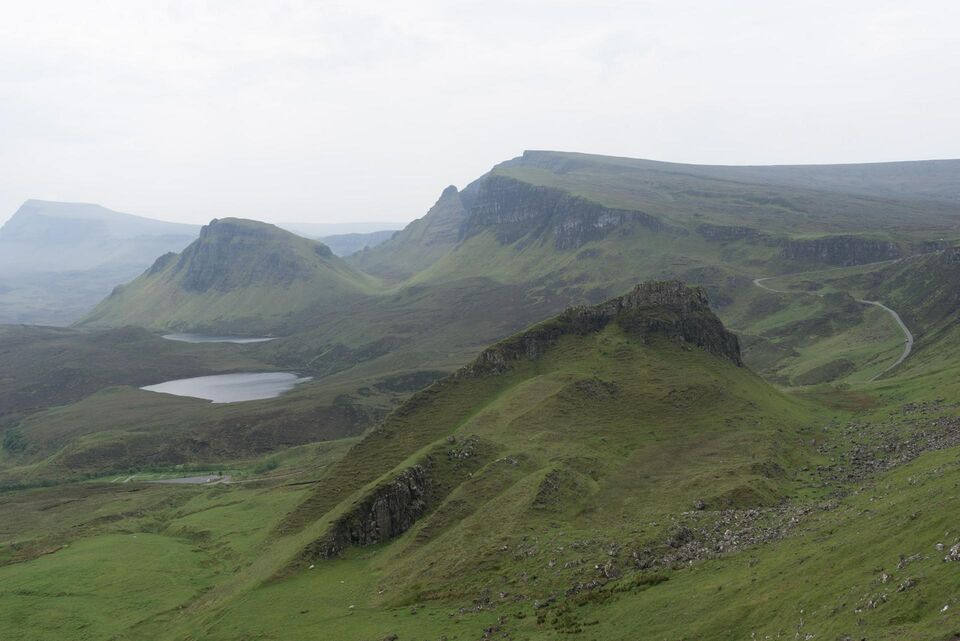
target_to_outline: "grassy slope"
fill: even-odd
[[[465,216],[464,206],[455,187],[447,187],[437,202],[423,217],[412,222],[405,228],[378,246],[359,252],[350,258],[350,263],[369,273],[394,281],[402,280],[427,267],[455,247],[459,239],[460,228]]]
[[[723,319],[743,337],[745,361],[769,380],[785,385],[807,385],[830,382],[836,383],[866,381],[877,375],[897,359],[902,349],[902,334],[888,314],[877,308],[857,303],[847,288],[840,288],[833,292],[813,292],[798,288],[793,293],[773,293],[751,285],[722,313]],[[765,282],[770,286],[787,289],[791,288],[791,278],[781,278]],[[859,268],[835,270],[830,273],[855,271]],[[809,284],[812,275],[806,275],[803,282]]]
[[[590,639],[605,640],[681,638],[721,639],[792,635],[798,630],[826,639],[855,634],[873,639],[946,639],[959,630],[953,564],[944,563],[934,544],[951,544],[956,536],[948,515],[959,508],[953,488],[960,480],[955,449],[930,454],[864,485],[864,489],[832,509],[805,520],[786,540],[680,569],[659,572],[667,581],[643,584],[632,573],[582,600],[565,600],[545,610],[535,609],[530,600],[514,602],[512,596],[533,590],[526,582],[509,585],[506,600],[492,590],[492,605],[474,612],[471,600],[449,599],[393,603],[393,566],[414,543],[415,531],[387,547],[351,552],[342,559],[325,562],[285,580],[233,591],[226,609],[215,599],[223,583],[242,575],[250,557],[279,548],[291,554],[291,547],[266,537],[281,512],[303,497],[303,491],[226,489],[158,488],[130,493],[131,486],[91,505],[59,490],[54,497],[7,495],[0,505],[5,516],[16,508],[21,518],[5,520],[4,541],[24,539],[9,532],[10,527],[38,528],[37,517],[69,524],[99,515],[130,513],[99,531],[71,530],[68,547],[28,562],[0,568],[2,620],[18,622],[6,637],[31,639],[30,630],[43,629],[45,638],[229,638],[298,639],[302,638],[377,639],[392,633],[403,639],[478,638],[502,616],[514,639]],[[548,584],[561,570],[549,567],[548,560],[562,557],[557,548],[579,538],[566,524],[543,535],[530,529],[517,533],[528,538],[521,549],[539,548],[533,557],[505,555],[502,567],[539,575],[535,583]],[[78,595],[71,568],[101,567],[96,583],[84,578],[85,591]],[[479,534],[498,525],[475,519],[466,530]],[[164,573],[156,574],[155,557],[142,552],[164,550]],[[602,562],[606,539],[583,555]],[[919,553],[923,557],[898,570],[899,559]],[[867,604],[883,593],[887,600],[870,609]],[[131,515],[138,510],[147,510],[149,519]],[[911,578],[917,586],[897,592]],[[10,498],[19,498],[21,507],[11,507]],[[448,557],[436,556],[430,560],[444,564]],[[170,498],[182,492],[189,500]],[[548,615],[538,625],[537,613]],[[892,576],[884,584],[881,571]]]
[[[881,301],[898,312],[915,337],[914,350],[909,358],[897,370],[923,376],[935,371],[952,371],[955,366],[959,333],[955,318],[960,304],[955,287],[960,271],[955,248],[880,264],[812,271],[765,281],[766,285],[791,292],[784,294],[768,292],[755,288],[724,313],[725,320],[744,334],[747,346],[747,360],[766,376],[786,382],[800,383],[807,373],[819,367],[844,360],[853,363],[853,369],[841,373],[833,380],[851,383],[866,381],[879,374],[898,358],[903,348],[903,336],[889,315],[878,309],[859,305],[863,318],[857,319],[853,297]]]
[[[255,468],[229,470],[241,483],[211,487],[156,485],[137,482],[86,482],[52,488],[0,493],[0,632],[4,639],[54,639],[155,638],[183,608],[244,569],[269,541],[272,529],[282,514],[302,499],[310,481],[354,442],[349,440],[322,446],[314,445],[294,449]],[[251,474],[268,480],[250,483]]]
[[[176,466],[229,465],[261,458],[275,452],[309,443],[341,439],[361,433],[363,425],[374,422],[398,402],[396,394],[377,390],[349,405],[337,400],[344,389],[306,383],[281,398],[230,404],[212,404],[202,400],[152,393],[129,387],[109,387],[75,403],[32,414],[6,433],[15,435],[16,446],[0,449],[0,486],[43,483]]]

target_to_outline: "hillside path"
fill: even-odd
[[[914,341],[914,336],[897,312],[878,301],[873,301],[862,299],[854,299],[859,303],[878,307],[888,313],[895,321],[904,336],[904,347],[903,351],[897,360],[869,380],[873,381],[902,363],[912,352]],[[771,292],[785,294],[800,294],[813,295],[823,297],[821,293],[774,289],[763,282],[776,278],[781,278],[811,273],[819,273],[841,269],[846,267],[839,267],[827,269],[798,272],[754,279],[753,284],[760,288]],[[898,262],[901,258],[883,261],[854,266],[860,267]]]

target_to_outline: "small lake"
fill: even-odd
[[[224,343],[247,344],[266,342],[276,338],[264,337],[247,337],[225,336],[205,335],[186,333],[175,333],[164,335],[162,338],[169,340],[191,343]]]
[[[310,377],[300,377],[296,374],[287,372],[273,372],[271,373],[247,373],[216,375],[175,380],[140,388],[146,391],[210,400],[214,403],[227,403],[275,398],[293,389],[296,385],[310,380]]]

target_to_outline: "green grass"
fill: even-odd
[[[271,527],[280,514],[302,496],[305,486],[258,488],[243,485],[200,487],[130,484],[77,484],[61,490],[44,489],[0,495],[0,510],[7,524],[0,538],[0,625],[5,639],[74,639],[143,638],[141,630],[163,630],[179,609],[202,597],[218,584],[239,572],[268,544]]]
[[[816,638],[842,638],[846,635],[876,639],[950,639],[960,629],[954,565],[942,562],[943,554],[934,549],[937,543],[953,545],[958,535],[949,515],[960,499],[954,488],[960,480],[956,449],[929,455],[882,478],[869,489],[840,504],[836,509],[816,516],[795,535],[781,542],[670,574],[670,580],[643,591],[614,594],[609,602],[575,612],[579,621],[596,620],[601,623],[587,629],[581,638],[606,639],[694,638],[699,639],[772,638],[811,634]],[[533,639],[552,637],[520,621],[516,635]],[[900,557],[921,554],[921,559],[897,570]],[[917,586],[898,593],[898,587],[912,577]],[[868,604],[882,594],[887,599],[872,609]],[[891,576],[884,584],[881,579],[884,571]]]
[[[0,593],[0,614],[7,639],[67,638],[82,639],[102,639],[129,631],[141,621],[169,610],[190,599],[211,580],[211,571],[205,566],[206,557],[188,542],[148,533],[107,535],[77,542],[52,554],[2,569],[3,587]]]

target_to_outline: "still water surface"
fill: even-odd
[[[243,373],[208,376],[174,380],[141,388],[146,391],[205,399],[217,403],[226,403],[265,399],[277,397],[289,391],[299,384],[308,381],[310,377],[301,377],[294,373],[284,372],[273,372],[269,373]]]
[[[246,337],[224,336],[206,335],[186,333],[175,333],[162,336],[164,339],[183,342],[194,343],[226,343],[247,344],[265,342],[275,340],[274,338],[264,337]]]

